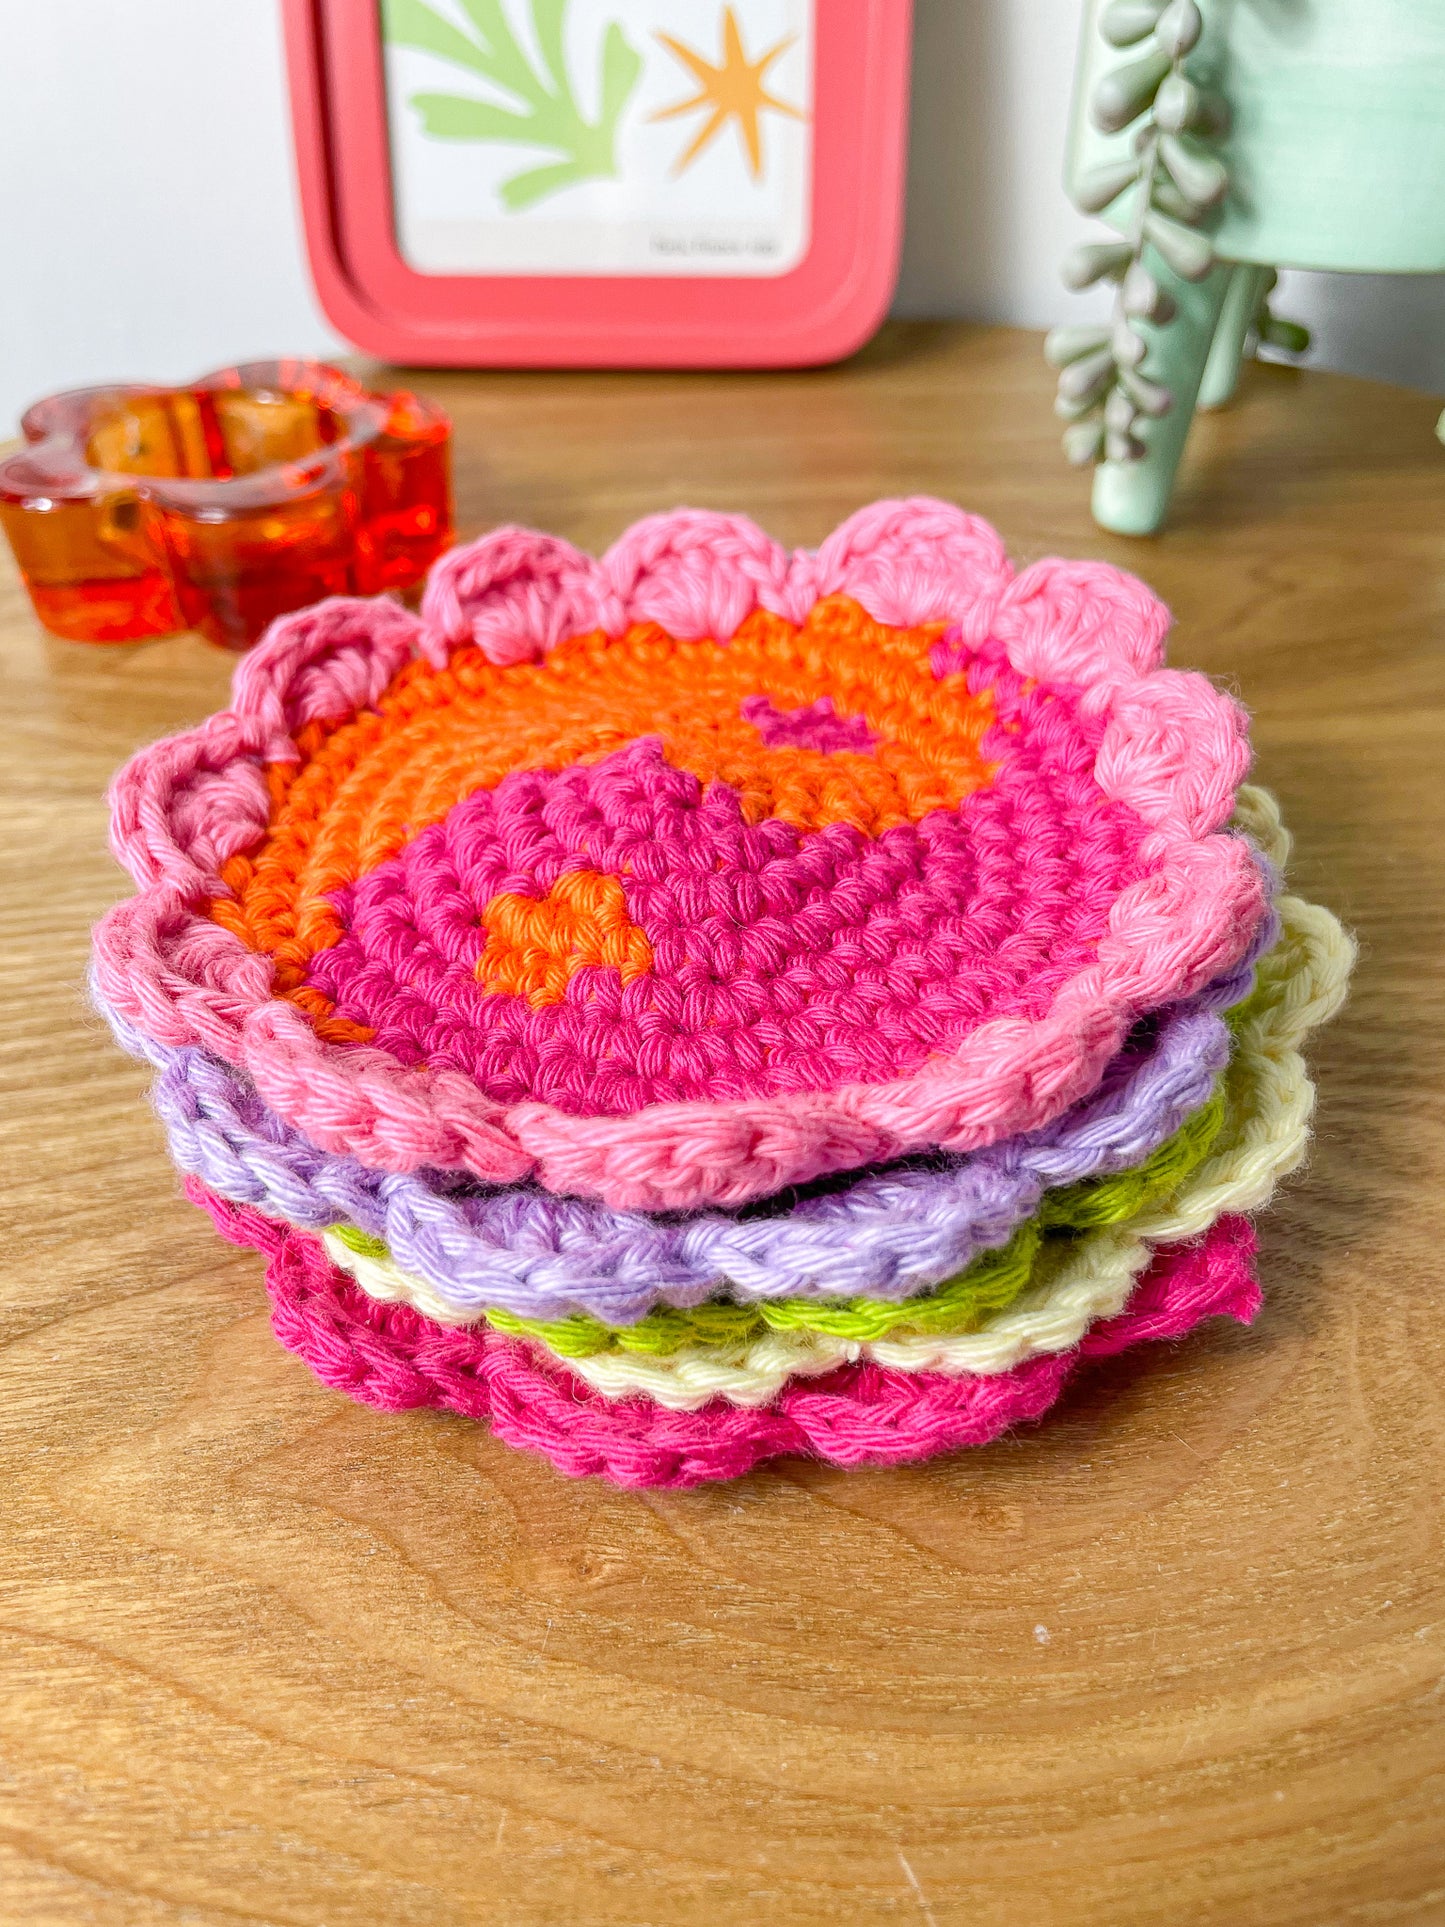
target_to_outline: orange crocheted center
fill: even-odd
[[[265,839],[254,852],[231,859],[221,874],[232,893],[209,906],[215,921],[276,962],[276,991],[309,1012],[322,1034],[335,1041],[369,1039],[367,1028],[334,1016],[330,999],[303,981],[310,959],[342,937],[332,894],[384,863],[467,796],[515,772],[596,763],[639,738],[659,738],[667,764],[704,782],[730,785],[748,825],[773,817],[807,831],[847,823],[870,838],[958,803],[990,782],[995,769],[980,745],[996,714],[990,690],[972,694],[962,673],[935,677],[929,655],[943,624],[898,630],[876,622],[850,598],[819,601],[800,626],[756,609],[728,643],[678,640],[653,623],[635,625],[619,639],[593,632],[564,642],[542,661],[498,669],[471,646],[458,650],[441,671],[420,661],[406,664],[372,709],[337,725],[309,725],[298,737],[301,762],[269,766],[273,816]],[[856,720],[869,748],[820,748],[768,739],[743,708],[761,697],[779,712],[803,711],[826,697],[836,718]],[[515,961],[495,966],[514,988],[533,968]],[[537,982],[555,984],[556,954]]]
[[[508,892],[493,898],[484,909],[482,922],[489,935],[476,967],[476,977],[486,991],[524,995],[534,1009],[563,1002],[569,981],[584,966],[615,966],[625,986],[652,968],[653,951],[646,936],[629,918],[622,886],[616,877],[585,870],[563,872],[546,896],[538,899]]]

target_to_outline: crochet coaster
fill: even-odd
[[[274,1330],[283,1345],[300,1356],[323,1383],[384,1411],[430,1406],[489,1421],[492,1431],[509,1444],[539,1452],[566,1475],[599,1475],[620,1486],[684,1488],[737,1476],[779,1455],[808,1457],[843,1466],[902,1464],[989,1440],[1048,1411],[1081,1361],[1115,1354],[1140,1341],[1179,1338],[1207,1317],[1225,1315],[1249,1323],[1261,1300],[1253,1274],[1254,1234],[1247,1218],[1222,1217],[1196,1242],[1163,1250],[1150,1265],[1123,1314],[1094,1326],[1079,1345],[990,1377],[900,1373],[871,1364],[846,1365],[820,1381],[792,1384],[761,1411],[715,1401],[693,1412],[670,1411],[645,1397],[609,1402],[523,1342],[489,1330],[437,1327],[409,1308],[372,1301],[329,1262],[316,1239],[209,1195],[191,1179],[187,1191],[210,1212],[222,1236],[265,1253]]]
[[[530,1184],[503,1188],[464,1187],[440,1174],[389,1175],[320,1149],[265,1106],[241,1073],[206,1051],[159,1047],[106,1011],[121,1044],[159,1069],[151,1094],[175,1163],[219,1194],[311,1231],[348,1224],[381,1241],[430,1294],[429,1315],[464,1323],[495,1307],[517,1316],[552,1319],[587,1313],[617,1326],[642,1319],[656,1305],[695,1306],[725,1290],[741,1303],[783,1298],[908,1298],[967,1268],[981,1252],[1000,1246],[1037,1209],[1046,1190],[1133,1168],[1207,1101],[1228,1056],[1228,1030],[1213,1006],[1238,1000],[1252,981],[1247,965],[1188,1002],[1140,1025],[1095,1092],[1043,1129],[959,1158],[943,1154],[795,1188],[747,1208],[654,1216],[549,1193]]]
[[[1215,1094],[1142,1168],[1047,1194],[1041,1210],[1017,1230],[1006,1247],[986,1254],[961,1274],[928,1293],[905,1300],[792,1298],[769,1299],[746,1306],[723,1296],[688,1309],[656,1309],[634,1325],[615,1327],[586,1315],[551,1321],[516,1317],[489,1306],[484,1321],[512,1335],[530,1337],[561,1356],[579,1359],[613,1351],[660,1358],[696,1348],[734,1353],[772,1332],[795,1334],[806,1342],[819,1333],[847,1341],[870,1341],[896,1335],[969,1331],[988,1315],[1011,1304],[1033,1282],[1046,1232],[1117,1223],[1165,1200],[1202,1161],[1219,1135],[1224,1120],[1223,1094]],[[409,1304],[440,1323],[461,1323],[428,1284],[399,1268],[384,1244],[350,1227],[336,1227],[322,1235],[328,1256],[374,1297]]]
[[[1243,839],[1223,831],[1248,757],[1242,713],[1204,679],[1160,667],[1166,612],[1140,584],[1103,564],[1037,563],[1016,577],[988,525],[940,503],[913,500],[863,510],[814,553],[787,554],[744,519],[684,512],[639,523],[598,563],[550,537],[502,529],[436,566],[418,620],[391,603],[332,602],[283,620],[237,671],[232,709],[134,759],[113,787],[113,845],[140,887],[96,932],[96,980],[104,1002],[161,1046],[200,1046],[247,1073],[266,1105],[320,1146],[384,1171],[454,1170],[497,1184],[523,1180],[645,1211],[747,1201],[824,1174],[939,1147],[961,1153],[1045,1125],[1094,1087],[1138,1015],[1203,988],[1243,955],[1265,912],[1265,887]]]
[[[744,1210],[656,1218],[524,1187],[459,1191],[455,1179],[382,1174],[319,1149],[265,1107],[240,1073],[204,1051],[164,1049],[105,1011],[121,1044],[160,1071],[151,1094],[176,1164],[221,1195],[313,1231],[346,1225],[386,1244],[398,1266],[418,1282],[417,1308],[445,1322],[468,1322],[492,1310],[551,1321],[587,1312],[614,1326],[641,1320],[656,1303],[685,1309],[722,1292],[741,1302],[798,1297],[904,1299],[968,1269],[981,1252],[998,1247],[1038,1208],[1046,1190],[1134,1169],[1206,1102],[1228,1055],[1228,1032],[1216,1013],[1237,1003],[1253,984],[1253,965],[1278,938],[1278,918],[1269,913],[1242,962],[1193,998],[1139,1024],[1092,1094],[1042,1130],[960,1158],[936,1153],[926,1161],[819,1182]],[[1273,797],[1246,784],[1233,823],[1251,838],[1275,888],[1290,846]]]
[[[894,1306],[861,1300],[834,1307],[790,1300],[750,1307],[711,1303],[687,1312],[656,1313],[623,1333],[586,1319],[525,1329],[596,1389],[613,1398],[639,1391],[674,1409],[691,1409],[716,1396],[747,1406],[768,1403],[793,1378],[819,1375],[862,1358],[900,1370],[981,1373],[1003,1371],[1038,1353],[1070,1348],[1096,1320],[1118,1313],[1157,1243],[1187,1239],[1223,1213],[1257,1209],[1305,1154],[1314,1092],[1299,1045],[1343,1001],[1354,947],[1327,910],[1286,897],[1281,942],[1260,965],[1258,986],[1234,1017],[1239,1039],[1218,1095],[1139,1170],[1048,1195],[1043,1212],[1006,1249],[935,1293]],[[327,1252],[372,1295],[418,1303],[414,1283],[391,1266],[348,1249],[338,1234],[328,1233]],[[1071,1226],[1087,1235],[1062,1237],[1044,1227]]]

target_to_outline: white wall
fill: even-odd
[[[49,390],[117,378],[172,381],[257,354],[331,352],[340,345],[315,305],[303,257],[296,209],[276,0],[0,0],[0,437],[27,403]]]
[[[120,377],[172,380],[230,360],[274,352],[327,352],[340,347],[310,294],[295,208],[276,0],[0,0],[0,437],[29,400],[56,387]],[[1058,182],[1080,0],[918,0],[909,228],[897,311],[1049,324],[1080,304],[1058,287],[1056,261],[1084,225],[1065,202]],[[1316,328],[1315,361],[1422,387],[1445,391],[1445,278],[1288,277],[1278,305]]]

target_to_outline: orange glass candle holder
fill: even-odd
[[[449,420],[410,392],[374,393],[339,369],[317,362],[280,360],[226,368],[181,389],[132,385],[65,392],[34,405],[21,423],[27,446],[0,462],[0,516],[38,617],[57,636],[89,642],[132,642],[194,628],[229,649],[247,648],[275,616],[333,594],[411,590],[452,538]]]

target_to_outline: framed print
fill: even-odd
[[[861,344],[883,318],[896,276],[901,220],[910,30],[908,0],[285,0],[294,123],[308,247],[319,294],[330,320],[360,347],[393,360],[466,365],[783,365],[833,360]]]

